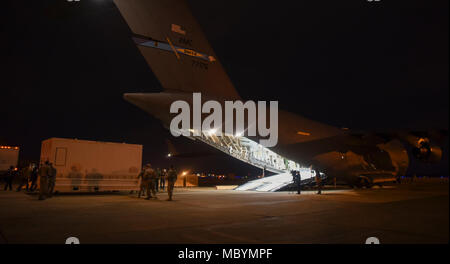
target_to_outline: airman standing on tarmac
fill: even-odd
[[[29,186],[28,182],[30,177],[31,170],[31,166],[24,166],[20,171],[20,183],[17,189],[17,192],[19,192],[21,191],[23,186],[25,185],[27,191],[29,190]]]
[[[138,198],[140,198],[143,193],[145,193],[145,189],[147,184],[147,179],[143,177],[147,175],[145,175],[146,164],[142,169],[138,176],[138,179],[140,179],[140,189],[138,194]]]
[[[14,166],[10,166],[5,177],[5,185],[4,189],[5,191],[9,188],[10,191],[12,191],[12,182],[14,177],[16,173]]]
[[[57,172],[55,168],[53,167],[52,163],[49,163],[48,168],[49,171],[48,176],[48,197],[51,198],[54,191],[55,184],[56,180],[56,176]]]
[[[168,192],[169,198],[166,200],[171,201],[172,201],[172,198],[174,185],[177,179],[177,172],[174,168],[172,164],[167,174],[167,178],[168,184],[167,189],[168,187]]]
[[[297,189],[297,194],[300,194],[301,193],[300,186],[300,175],[298,171],[293,170],[292,169],[291,174],[293,178],[293,182]]]
[[[159,185],[162,173],[162,170],[159,168],[157,168],[155,173],[156,173],[155,186],[156,192],[159,192]]]
[[[164,169],[161,171],[160,184],[160,190],[161,188],[164,192],[165,188],[165,180],[167,176],[167,171],[168,170]]]
[[[149,200],[149,199],[153,198],[157,199],[155,185],[155,181],[157,176],[155,171],[151,166],[151,164],[147,164],[144,174],[147,179],[147,198],[145,199]],[[153,193],[153,197],[152,195]]]
[[[300,171],[295,171],[296,182],[297,186],[297,194],[301,194],[301,176]]]
[[[45,200],[47,196],[48,181],[49,169],[49,163],[47,160],[45,163],[40,165],[38,172],[39,178],[39,185],[40,183],[39,190],[39,200]]]
[[[31,165],[30,180],[31,181],[29,191],[32,192],[37,188],[38,170],[37,164],[33,163]]]
[[[316,168],[315,170],[315,177],[316,183],[318,190],[317,194],[321,194],[322,183],[320,175],[320,173]]]

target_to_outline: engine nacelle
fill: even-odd
[[[428,138],[425,138],[421,137],[419,138],[414,138],[416,139],[412,142],[412,153],[413,157],[423,162],[432,163],[439,163],[442,159],[442,149],[438,146],[432,144]]]

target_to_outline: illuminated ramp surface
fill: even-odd
[[[277,191],[286,186],[292,183],[292,175],[288,172],[284,173],[283,173],[272,176],[266,177],[259,179],[251,181],[236,188],[234,189],[236,190],[247,191],[257,191],[272,192]]]

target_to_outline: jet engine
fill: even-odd
[[[419,137],[420,138],[415,138],[412,145],[412,153],[413,157],[421,161],[429,163],[438,163],[441,161],[442,157],[442,149],[438,146],[435,145],[431,143],[429,138]]]

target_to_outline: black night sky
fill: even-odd
[[[244,99],[261,100],[278,100],[281,108],[331,125],[361,129],[448,129],[449,98],[448,75],[448,0],[414,1],[383,0],[374,3],[363,0],[325,1],[293,1],[189,0],[192,11],[199,21],[212,45],[238,91]],[[131,32],[111,0],[83,0],[76,2],[61,0],[31,1],[9,0],[2,2],[0,31],[1,100],[0,105],[1,123],[0,144],[21,146],[21,160],[38,160],[41,140],[52,137],[61,137],[144,144],[144,162],[149,161],[159,166],[168,166],[166,138],[171,138],[179,149],[211,149],[186,139],[174,139],[157,120],[122,99],[124,92],[160,92],[161,87],[130,38]],[[223,154],[198,159],[176,160],[177,165],[196,169],[243,173],[255,170]]]

